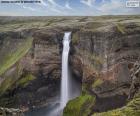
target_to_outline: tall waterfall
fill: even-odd
[[[69,78],[68,63],[68,59],[70,46],[69,43],[70,45],[71,33],[72,32],[66,32],[63,39],[63,46],[62,61],[62,71],[61,86],[61,101],[60,106],[62,110],[66,105],[67,101],[68,103],[69,97],[69,92],[70,94],[69,89],[69,80],[68,82]]]
[[[76,97],[80,95],[81,91],[81,84],[80,82],[75,80],[76,79],[72,77],[74,77],[71,72],[69,72],[68,66],[68,62],[70,46],[71,36],[71,32],[66,32],[64,35],[63,41],[63,45],[62,62],[62,70],[61,87],[61,91],[60,95],[61,93],[60,99],[59,99],[59,95],[55,97],[58,97],[58,98],[54,98],[53,103],[51,100],[51,104],[46,107],[40,109],[36,109],[32,111],[30,111],[26,114],[29,114],[29,116],[62,116],[63,114],[63,110],[66,105],[66,104],[70,99],[74,99]],[[58,104],[59,102],[60,104],[60,105]]]

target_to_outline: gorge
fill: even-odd
[[[69,56],[71,36],[71,32],[65,32],[63,39],[63,43],[62,58],[62,69],[61,76],[62,74],[61,81],[61,87],[60,92],[61,92],[60,96],[60,100],[57,101],[59,105],[54,104],[54,105],[46,107],[44,110],[44,107],[42,111],[42,109],[36,110],[35,111],[33,110],[26,113],[27,116],[61,116],[64,108],[69,100],[74,98],[80,95],[80,91],[82,90],[78,89],[77,91],[73,90],[72,89],[73,89],[72,86],[76,87],[76,88],[80,87],[76,81],[71,77],[70,77],[71,75],[69,69]],[[71,90],[73,91],[71,92],[70,92]]]
[[[139,62],[140,52],[140,15],[135,15],[129,16],[110,16],[88,17],[27,17],[0,17],[0,91],[0,114],[5,113],[6,115],[9,111],[17,114],[23,112],[28,116],[44,116],[45,113],[50,113],[51,108],[56,109],[62,105],[60,101],[62,96],[60,88],[61,88],[61,79],[64,79],[62,75],[62,67],[63,58],[62,58],[64,47],[63,42],[64,32],[71,32],[70,46],[68,64],[69,64],[70,78],[73,78],[72,83],[75,83],[69,93],[73,95],[67,104],[66,104],[68,97],[65,96],[62,107],[66,106],[63,111],[63,116],[126,116],[140,116],[140,96],[139,92],[140,82]]]

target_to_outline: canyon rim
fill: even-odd
[[[60,105],[59,98],[60,94],[62,69],[61,65],[62,65],[63,39],[65,32],[71,32],[71,38],[68,62],[70,75],[69,77],[74,79],[74,84],[71,91],[74,95],[73,99],[69,100],[64,109],[62,115],[65,116],[134,116],[140,116],[140,15],[127,15],[113,16],[109,16],[83,17],[33,17],[0,17],[0,115],[5,116],[30,116],[31,112],[37,111],[31,116],[34,116],[38,112],[44,112],[37,115],[36,116],[50,116],[44,113],[50,106],[54,109]]]

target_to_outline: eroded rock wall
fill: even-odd
[[[75,112],[75,100],[78,105],[79,114],[83,113],[90,116],[96,112],[101,112],[106,111],[124,106],[127,102],[128,98],[132,99],[139,89],[139,72],[135,75],[138,83],[133,82],[132,72],[131,71],[134,67],[135,62],[139,61],[140,53],[140,23],[139,16],[105,16],[101,17],[81,17],[57,18],[46,20],[48,19],[34,21],[26,24],[18,21],[16,25],[9,23],[12,25],[8,26],[2,23],[4,29],[0,28],[0,94],[2,95],[0,101],[1,106],[15,107],[19,107],[26,110],[48,102],[49,100],[59,92],[59,88],[61,73],[61,62],[62,42],[64,31],[72,31],[72,35],[70,57],[70,65],[72,73],[80,80],[82,80],[82,92],[81,96],[70,102],[66,108],[64,114],[69,114],[69,111]],[[72,109],[66,109],[72,107]],[[88,105],[88,110],[86,109]]]
[[[79,31],[73,34],[73,45],[74,49],[71,58],[71,64],[74,70],[73,72],[78,76],[82,76],[83,84],[83,91],[85,91],[89,93],[90,94],[95,95],[97,99],[96,100],[95,106],[93,108],[93,112],[99,112],[108,110],[123,106],[126,102],[128,97],[131,93],[130,94],[130,89],[132,82],[131,71],[136,61],[139,61],[140,55],[140,51],[139,53],[140,47],[140,33],[140,28],[138,24],[136,23],[125,23],[117,24],[113,23],[109,24],[103,24],[103,26],[95,28],[94,30],[94,25],[97,26],[93,23],[89,24],[89,26],[85,27]]]
[[[61,49],[62,49],[61,45],[63,34],[55,32],[56,33],[51,33],[47,30],[37,30],[33,31],[33,30],[27,34],[23,32],[14,32],[11,37],[11,33],[7,32],[1,36],[2,40],[1,41],[1,53],[0,51],[1,56],[0,58],[4,61],[2,62],[1,63],[1,84],[0,88],[1,94],[1,106],[12,107],[20,107],[24,109],[28,108],[29,107],[37,106],[48,102],[46,100],[57,95],[59,91],[60,80],[61,74]],[[29,44],[28,38],[31,36],[32,40],[30,45],[23,44],[26,40]],[[4,67],[6,68],[2,69],[2,66]],[[20,34],[23,33],[23,35]]]

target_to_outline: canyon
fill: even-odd
[[[39,108],[50,105],[55,100],[60,99],[57,97],[60,93],[61,70],[63,45],[63,37],[65,32],[71,32],[71,38],[69,58],[69,68],[73,77],[81,84],[81,94],[77,97],[69,101],[63,111],[63,116],[126,116],[140,116],[140,69],[140,15],[124,16],[109,16],[83,17],[0,17],[0,107],[4,107],[0,111],[1,115],[5,111],[4,108],[11,109],[11,108],[20,109],[19,111],[25,112],[31,109]]]

